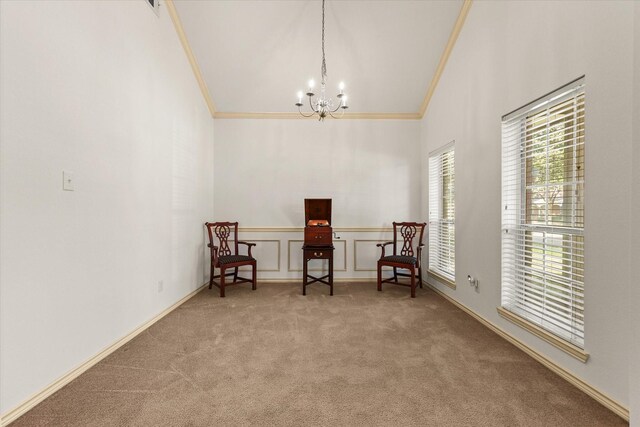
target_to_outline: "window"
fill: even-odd
[[[566,86],[502,118],[502,308],[571,344],[584,349],[584,159],[585,133],[584,113],[585,108],[584,76]]]
[[[455,280],[455,168],[454,143],[450,143],[443,148],[431,154],[429,160],[429,271],[454,284]]]

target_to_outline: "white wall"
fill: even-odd
[[[640,211],[640,2],[636,1],[634,9],[634,106],[633,115],[634,119],[633,126],[633,172],[631,209],[632,231],[630,258],[629,295],[629,307],[632,329],[635,333],[630,354],[636,357],[629,357],[630,383],[630,398],[631,424],[633,427],[640,426],[640,356],[640,311],[637,306],[640,301],[640,285],[638,278],[637,262],[640,258],[640,222],[638,218]]]
[[[390,227],[393,221],[420,221],[421,217],[419,122],[388,120],[327,120],[323,123],[313,120],[274,120],[244,119],[240,120],[215,120],[215,221],[238,220],[241,227],[304,227],[304,198],[332,198],[332,222],[334,227]],[[289,278],[300,277],[299,269],[302,232],[270,233],[241,234],[242,240],[267,239],[271,242],[257,242],[258,259],[266,269],[278,271],[260,271],[261,278]],[[336,250],[336,264],[347,267],[336,271],[336,277],[371,277],[378,256],[375,246],[378,240],[388,240],[390,234],[378,232],[342,232],[342,241]],[[280,262],[272,258],[277,244],[282,248]]]
[[[161,9],[159,19],[143,1],[99,2],[1,1],[0,5],[1,175],[1,357],[0,413],[5,413],[204,283],[203,224],[213,211],[213,124],[168,15]],[[62,191],[62,170],[74,171],[75,192]],[[163,281],[163,292],[158,291],[158,281]]]
[[[389,226],[393,220],[411,219],[420,212],[419,151],[418,139],[419,125],[416,121],[327,120],[323,123],[313,120],[256,120],[216,120],[216,140],[215,183],[216,219],[237,218],[243,226],[304,226],[304,198],[333,198],[333,226],[347,227],[360,226]]]
[[[631,177],[631,106],[633,23],[633,2],[474,2],[423,122],[423,161],[430,151],[456,139],[456,266],[457,290],[441,287],[443,291],[622,404],[629,406],[628,370],[629,328],[627,306],[629,271],[628,232],[631,222],[627,207],[631,192],[628,183]],[[592,357],[584,364],[501,318],[495,310],[500,304],[500,278],[501,116],[584,74],[586,78],[586,291],[585,347]],[[480,284],[478,293],[466,284],[466,274],[477,276]]]

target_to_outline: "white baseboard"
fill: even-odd
[[[205,284],[190,293],[148,321],[144,323],[82,364],[61,377],[40,391],[36,393],[26,400],[21,404],[0,417],[0,425],[4,427],[11,423],[41,402],[85,372],[93,366],[112,353],[171,312],[205,288]]]
[[[623,419],[629,422],[629,409],[608,396],[585,381],[560,366],[546,356],[540,353],[469,308],[435,287],[435,286],[425,281],[426,285],[450,302],[474,318],[500,336],[526,353],[534,359],[588,395]]]

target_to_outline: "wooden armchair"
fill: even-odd
[[[211,257],[211,267],[209,289],[215,284],[220,290],[220,297],[225,297],[225,278],[229,276],[233,276],[233,281],[231,284],[243,283],[247,282],[252,284],[252,290],[256,290],[256,274],[257,264],[256,259],[252,258],[251,250],[256,244],[242,241],[238,241],[238,222],[220,222],[208,223],[204,225],[207,227]],[[252,279],[243,278],[238,276],[238,268],[246,265],[252,266]],[[239,243],[248,246],[248,255],[240,255],[238,249]],[[220,268],[220,275],[214,276],[214,268]],[[215,277],[220,279],[220,285],[214,281]],[[233,268],[233,272],[226,273],[225,270]],[[229,244],[231,240],[233,247],[233,252]],[[229,239],[233,232],[233,240]],[[216,246],[215,238],[219,242]]]
[[[423,237],[426,223],[407,222],[393,223],[393,241],[377,244],[382,250],[381,258],[377,262],[377,275],[378,291],[382,291],[382,283],[390,283],[405,286],[410,286],[411,290],[411,298],[415,298],[416,283],[415,282],[417,269],[419,285],[423,287],[422,280],[421,257],[423,245]],[[382,266],[393,267],[393,277],[382,281]],[[412,278],[410,284],[401,283],[397,280],[399,276]],[[393,255],[385,255],[385,246],[393,244]],[[406,269],[410,270],[410,274],[406,273],[399,273],[397,269]],[[402,244],[398,254],[398,243]],[[402,241],[398,242],[400,236]],[[418,237],[416,245],[416,235]],[[417,246],[415,251],[414,246]]]

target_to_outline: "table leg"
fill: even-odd
[[[330,292],[330,296],[333,296],[333,256],[334,252],[333,250],[329,252],[331,252],[331,256],[329,258],[329,274]]]
[[[307,266],[308,260],[306,256],[306,252],[305,254],[303,249],[303,296],[306,295],[307,277]]]

